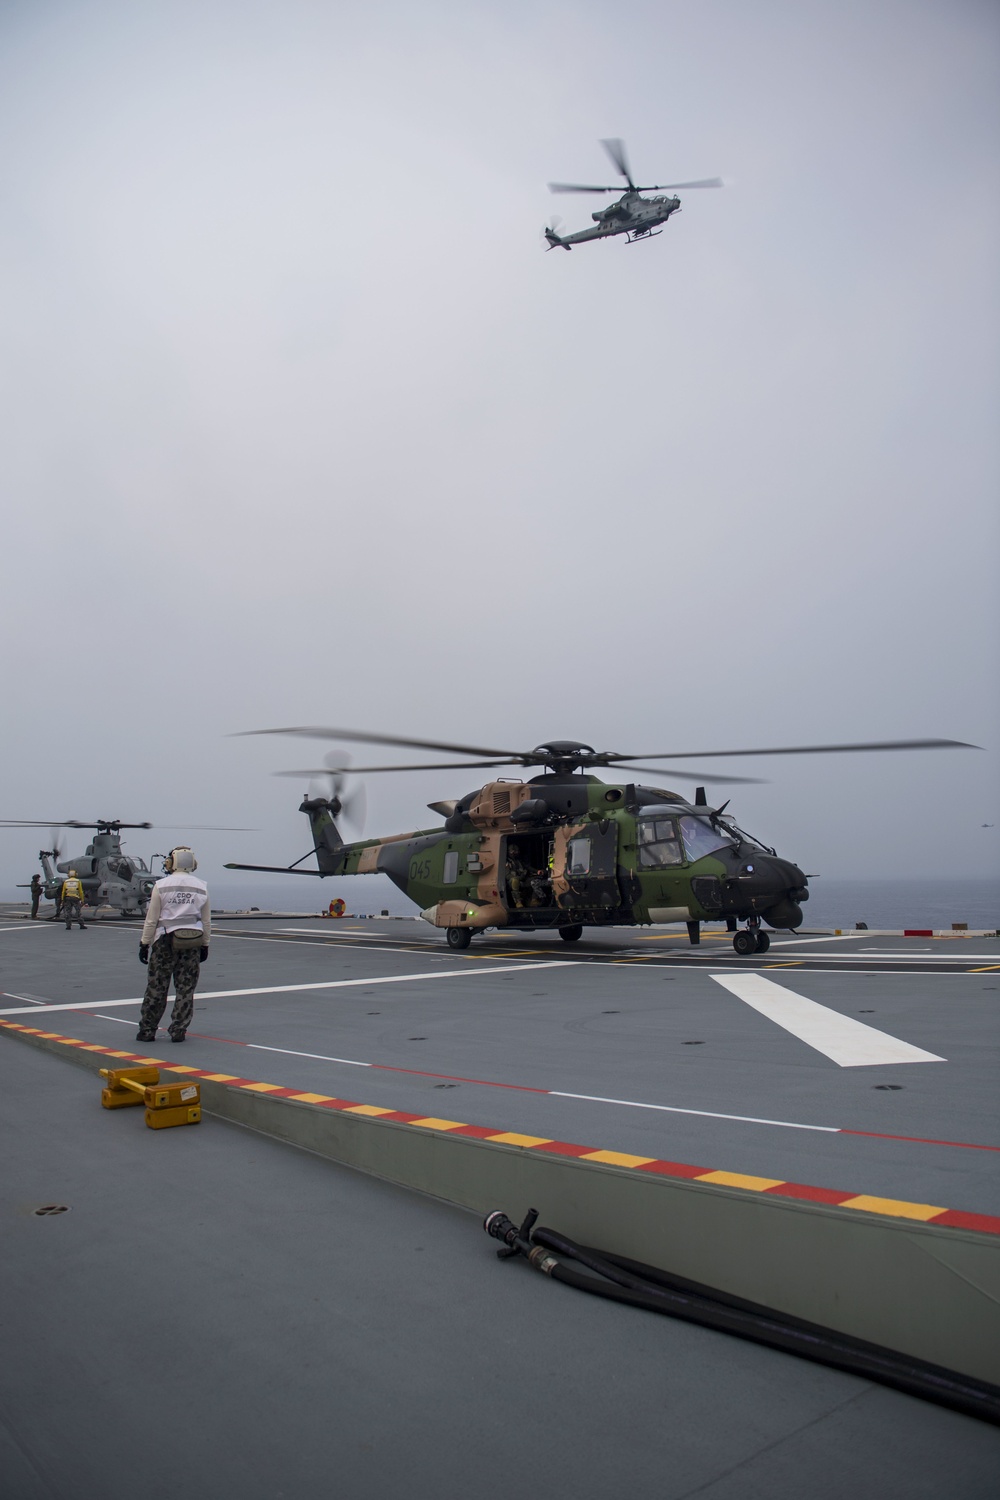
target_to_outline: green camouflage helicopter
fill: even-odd
[[[420,908],[423,919],[444,930],[449,948],[465,949],[484,928],[555,929],[566,943],[579,940],[585,928],[684,922],[692,944],[699,943],[701,922],[724,919],[739,955],[765,951],[770,940],[761,923],[777,929],[797,929],[809,894],[804,871],[741,829],[722,807],[709,806],[702,784],[690,802],[674,792],[635,783],[606,783],[588,772],[596,766],[708,782],[755,780],[634,765],[637,760],[967,747],[953,740],[932,739],[750,750],[669,753],[638,756],[599,751],[575,740],[553,740],[523,752],[308,726],[248,732],[364,742],[483,758],[418,765],[353,767],[356,773],[518,766],[543,770],[529,780],[494,780],[456,800],[428,804],[444,821],[443,827],[345,843],[337,826],[346,757],[320,770],[282,772],[291,776],[331,776],[326,796],[311,787],[298,809],[309,818],[314,848],[289,868],[231,863],[225,868],[326,877],[383,873]],[[315,852],[318,870],[298,868]]]

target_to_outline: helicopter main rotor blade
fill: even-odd
[[[557,182],[549,182],[548,187],[554,193],[617,193],[621,191],[620,185],[606,186],[583,185]]]
[[[774,747],[763,749],[739,749],[723,751],[654,753],[638,756],[610,753],[605,757],[606,763],[656,759],[709,758],[713,757],[829,753],[956,748],[983,748],[968,743],[947,739],[924,739],[786,747]]]
[[[634,189],[634,185],[626,158],[624,142],[616,137],[611,139],[602,139],[600,142],[619,174],[624,177],[630,189]]]
[[[434,750],[480,757],[509,757],[495,763],[506,764],[522,760],[522,753],[494,747],[472,746],[402,737],[345,729],[341,729],[318,726],[297,726],[291,727],[242,732],[232,737],[245,737],[261,735],[289,735],[307,738],[342,740],[425,750]]]
[[[13,827],[32,827],[94,829],[108,827],[115,829],[124,828],[133,828],[150,829],[154,826],[148,822],[132,824],[128,823],[121,823],[116,820],[107,820],[100,822],[89,822],[78,820],[68,820],[56,822],[49,820],[12,820],[0,819],[0,826]]]
[[[411,765],[353,766],[330,767],[277,771],[271,774],[279,777],[294,778],[355,773],[360,774],[402,771],[406,772],[436,770],[459,770],[489,767],[498,767],[521,763],[521,757],[502,760],[415,764]]]
[[[684,779],[706,784],[767,784],[765,780],[758,778],[707,774],[702,772],[682,771],[668,768],[630,765],[622,768],[632,772]]]
[[[724,179],[717,177],[716,178],[668,184],[653,185],[636,189],[638,191],[653,191],[710,188],[722,188],[725,184]]]
[[[154,825],[150,822],[134,823],[124,823],[113,820],[89,823],[78,820],[68,820],[57,823],[52,823],[46,820],[0,820],[0,827],[46,827],[51,830],[57,828],[89,829],[106,828],[116,831],[127,829],[137,829],[150,830],[155,826],[165,831],[184,831],[188,830],[207,831],[259,831],[255,829],[210,825]]]

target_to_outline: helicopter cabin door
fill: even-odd
[[[563,909],[614,909],[622,903],[617,875],[617,848],[618,826],[614,819],[558,828],[555,832],[552,885],[557,905]]]

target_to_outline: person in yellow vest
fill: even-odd
[[[71,930],[72,922],[76,920],[81,930],[85,930],[85,924],[82,917],[82,910],[84,899],[84,889],[75,869],[70,869],[62,884],[59,897],[60,914],[65,918],[66,930]]]

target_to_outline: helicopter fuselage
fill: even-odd
[[[781,928],[797,928],[808,893],[806,877],[798,866],[778,857],[702,801],[688,802],[673,793],[633,784],[613,786],[588,775],[549,773],[524,781],[493,781],[455,802],[433,804],[445,817],[445,827],[344,844],[334,822],[335,807],[325,798],[305,798],[300,809],[309,817],[319,869],[305,873],[334,876],[382,873],[421,908],[421,916],[437,927],[474,931],[490,927],[565,929],[575,937],[586,927],[685,922],[695,942],[700,921],[725,919],[733,929],[739,920]]]
[[[122,851],[120,835],[114,831],[97,831],[83,854],[70,859],[60,859],[53,868],[51,851],[39,851],[45,879],[44,893],[48,900],[58,901],[63,881],[70,869],[75,869],[83,886],[85,904],[91,907],[108,906],[126,915],[141,915],[145,911],[156,876],[148,869],[143,860],[127,855]]]
[[[680,210],[680,199],[676,197],[645,198],[640,193],[629,190],[608,207],[591,214],[596,227],[561,236],[550,231],[546,233],[551,247],[558,245],[569,249],[573,244],[625,233],[633,240],[648,237],[673,214]]]

